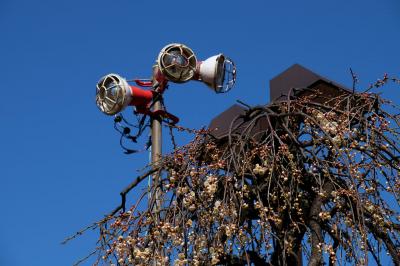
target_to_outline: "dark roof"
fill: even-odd
[[[224,137],[228,135],[231,124],[232,121],[239,115],[244,113],[246,109],[236,104],[221,113],[212,120],[209,126],[210,132],[214,137],[219,139]],[[240,123],[242,121],[236,120],[236,124]]]
[[[298,64],[294,64],[283,72],[270,80],[270,96],[271,102],[279,101],[281,97],[286,96],[291,88],[298,88],[296,96],[309,93],[306,88],[313,89],[322,89],[327,92],[325,96],[330,97],[334,97],[335,93],[338,94],[337,89],[346,93],[352,92],[351,90],[342,85],[321,76]],[[209,128],[211,131],[211,135],[218,139],[222,139],[228,135],[232,121],[240,115],[245,113],[246,109],[236,104],[235,104],[214,118],[210,123]],[[261,131],[267,125],[262,125],[263,121],[259,121],[257,126],[252,130],[252,134],[256,134]],[[243,122],[243,119],[239,119],[234,123],[237,124]],[[244,124],[241,128],[245,128]],[[319,99],[313,99],[317,101]]]
[[[270,81],[270,102],[278,100],[283,96],[287,96],[290,89],[295,88],[310,88],[315,84],[322,81],[331,85],[335,87],[347,91],[351,90],[342,85],[317,74],[306,68],[298,64],[295,64],[290,67],[272,79]]]

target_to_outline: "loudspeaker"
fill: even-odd
[[[158,67],[162,74],[169,80],[176,83],[183,83],[192,79],[195,74],[196,70],[197,61],[194,53],[188,46],[181,44],[173,43],[164,47],[160,52],[157,61]]]
[[[234,86],[236,79],[236,68],[232,60],[226,57],[222,54],[221,54],[210,57],[204,61],[197,63],[196,72],[194,79],[198,80],[203,82],[217,93],[224,93],[230,90]]]
[[[108,74],[100,79],[96,87],[96,103],[99,109],[104,113],[108,115],[113,115],[120,112],[129,105],[135,106],[137,112],[144,113],[148,110],[150,105],[153,98],[153,91],[148,90],[144,90],[134,86],[130,86],[126,80],[126,79],[116,74]]]

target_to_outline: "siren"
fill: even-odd
[[[196,72],[196,68],[197,62],[194,52],[190,48],[185,45],[181,44],[174,43],[166,46],[160,51],[157,61],[159,69],[164,76],[169,80],[176,83],[183,83],[188,81],[192,79]]]
[[[141,89],[137,87],[129,85],[126,79],[116,74],[108,74],[100,79],[96,87],[96,103],[99,109],[104,113],[108,115],[113,115],[122,111],[128,106],[135,106],[136,112],[141,113],[146,113],[149,109],[151,102],[153,98],[153,91]]]
[[[195,79],[203,82],[217,93],[224,93],[230,90],[234,86],[236,79],[236,68],[234,62],[230,59],[221,54],[210,57],[203,62],[198,62],[197,65]]]
[[[168,80],[177,83],[183,83],[192,80],[197,80],[203,82],[217,93],[223,93],[229,91],[234,86],[236,79],[236,68],[234,62],[222,54],[220,54],[213,56],[203,61],[197,61],[195,54],[190,48],[183,44],[173,43],[164,47],[160,52],[157,61],[156,69],[158,69],[153,76],[158,82],[163,83],[163,77]]]

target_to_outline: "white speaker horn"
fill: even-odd
[[[127,81],[122,77],[116,74],[108,74],[100,79],[96,87],[96,103],[99,109],[104,113],[108,115],[113,115],[121,111],[131,102],[132,96],[131,90],[129,85]]]
[[[204,61],[198,63],[195,78],[198,80],[203,82],[217,93],[224,93],[230,90],[234,86],[236,79],[236,68],[232,60],[226,58],[223,54],[219,54],[209,58]]]
[[[197,60],[194,53],[190,48],[183,44],[173,43],[164,47],[159,54],[157,61],[159,69],[164,76],[169,80],[176,83],[183,83],[188,81],[192,79],[195,74]]]

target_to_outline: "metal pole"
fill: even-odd
[[[151,161],[153,169],[158,167],[161,159],[162,153],[162,124],[161,117],[153,117],[151,123],[151,142],[152,140],[151,147]],[[157,172],[153,176],[154,187],[157,188],[153,191],[155,199],[154,213],[158,216],[157,212],[159,211],[159,188],[158,190],[159,182],[159,176]],[[153,105],[153,112],[162,109],[161,98],[157,97]]]
[[[159,116],[153,116],[151,122],[151,162],[153,169],[160,167],[160,162],[162,155],[162,118]],[[162,93],[165,88],[166,83],[162,82],[160,83],[157,79],[158,73],[159,71],[157,66],[153,66],[153,89],[160,94],[153,96],[153,102],[152,113],[162,109]],[[152,192],[154,196],[154,204],[152,212],[155,218],[155,223],[158,224],[160,217],[160,213],[161,206],[159,185],[160,181],[159,171],[156,171],[152,177],[153,185],[154,188]],[[162,258],[164,258],[164,254],[163,249],[159,247],[159,248],[155,253]],[[157,260],[154,260],[152,265],[157,266]]]
[[[153,169],[158,168],[162,154],[162,124],[161,117],[153,117],[151,121],[151,161]],[[152,210],[155,220],[156,225],[159,222],[160,216],[159,212],[160,208],[160,192],[158,187],[159,185],[159,173],[155,172],[152,177],[153,187],[154,188],[152,192],[154,197],[154,205]],[[162,109],[161,101],[160,97],[156,97],[153,106],[153,112]],[[159,249],[155,253],[162,257],[163,251]],[[153,260],[153,265],[156,266],[157,264],[157,259]]]

